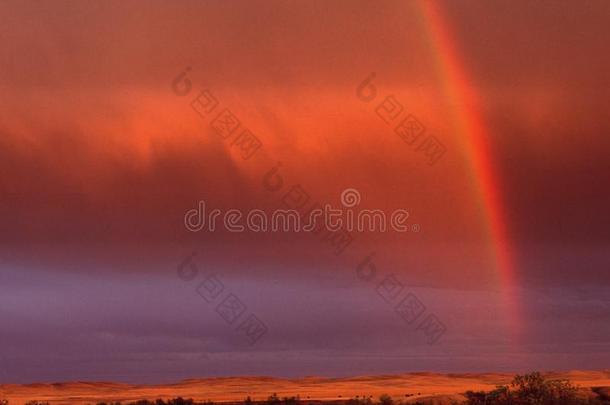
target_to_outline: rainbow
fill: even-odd
[[[511,252],[509,234],[501,192],[501,185],[493,164],[488,132],[478,106],[478,99],[476,91],[471,85],[456,44],[452,37],[449,25],[441,10],[438,2],[430,0],[421,0],[417,2],[435,58],[438,74],[441,80],[445,97],[455,106],[452,118],[469,164],[472,175],[472,185],[485,216],[486,232],[490,239],[490,252],[495,270],[500,284],[502,305],[508,322],[509,334],[513,341],[517,340],[520,334],[521,319],[516,292],[516,269]]]

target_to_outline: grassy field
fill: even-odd
[[[411,373],[402,375],[370,376],[339,378],[308,377],[296,379],[284,379],[265,377],[234,377],[191,379],[172,384],[158,385],[139,385],[105,382],[85,382],[43,383],[23,385],[0,385],[0,399],[8,400],[10,405],[21,405],[33,400],[54,404],[89,404],[122,402],[124,404],[141,400],[169,399],[179,397],[192,399],[197,402],[236,404],[243,404],[245,398],[250,397],[252,403],[269,404],[270,397],[277,396],[279,403],[270,405],[284,404],[291,398],[298,398],[300,403],[330,403],[352,405],[380,402],[379,397],[385,394],[395,404],[423,403],[450,404],[455,401],[462,402],[466,400],[464,394],[468,391],[493,391],[497,386],[510,384],[515,375],[500,373],[454,374]],[[580,397],[596,398],[610,387],[610,371],[572,371],[542,373],[546,380],[568,380],[575,386]]]

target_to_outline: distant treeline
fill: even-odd
[[[464,393],[465,401],[452,401],[451,405],[610,405],[610,395],[607,387],[592,388],[590,392],[580,390],[568,380],[545,380],[540,373],[535,372],[524,376],[517,375],[509,385],[498,386],[492,391],[468,391]],[[224,405],[386,405],[423,405],[438,404],[437,400],[417,400],[412,397],[416,394],[406,394],[405,398],[397,401],[385,394],[381,395],[377,400],[373,400],[372,396],[358,396],[350,399],[329,401],[311,400],[303,400],[298,396],[280,398],[275,393],[264,400],[252,400],[249,396],[242,402],[221,403]],[[191,399],[177,398],[165,400],[159,399],[153,401],[143,400],[125,403],[117,402],[100,402],[95,405],[216,405],[211,401],[198,402]],[[29,401],[25,405],[50,405],[46,401]],[[9,405],[8,401],[0,399],[0,405]]]

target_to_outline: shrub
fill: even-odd
[[[498,386],[496,389],[489,392],[479,391],[477,392],[469,391],[464,394],[467,398],[467,404],[470,405],[507,404],[512,404],[512,398],[509,390],[507,386]]]
[[[300,400],[299,396],[296,397],[294,396],[290,397],[284,397],[282,400],[284,404],[285,405],[299,405],[297,404],[301,401]]]
[[[272,395],[268,397],[267,404],[270,405],[279,405],[281,401],[280,400],[280,399],[275,392]]]
[[[394,402],[390,396],[386,394],[382,394],[379,398],[379,404],[382,405],[393,405]]]
[[[610,390],[606,387],[592,387],[591,389],[594,393],[598,395],[600,401],[606,401],[610,404]]]
[[[372,403],[371,399],[363,395],[361,399],[357,396],[356,398],[351,398],[346,401],[346,405],[372,405]]]
[[[166,404],[169,405],[193,405],[196,403],[192,400],[194,399],[184,399],[181,397],[176,397],[178,398],[171,399],[166,401]]]
[[[577,397],[577,388],[566,380],[545,380],[539,372],[522,375],[517,375],[509,386],[499,386],[494,390],[487,392],[481,391],[477,392],[469,391],[465,393],[467,400],[466,404],[471,405],[575,405],[591,403],[590,401],[582,400]]]

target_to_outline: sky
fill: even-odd
[[[0,292],[0,382],[109,381],[156,383],[203,376],[262,375],[289,377],[312,375],[334,376],[433,371],[441,372],[600,369],[610,365],[610,207],[609,67],[610,3],[603,1],[480,2],[472,1],[254,1],[227,2],[7,1],[0,3]],[[185,227],[185,215],[203,200],[207,209],[271,212],[286,207],[297,188],[308,196],[307,202],[342,207],[344,190],[356,191],[359,209],[407,210],[408,232],[349,232],[350,244],[341,248],[336,239],[306,232],[231,232],[223,228],[193,232]],[[215,131],[214,121],[227,108],[241,124],[230,136]],[[423,129],[412,144],[394,130],[408,115]],[[242,148],[238,138],[246,128],[260,142],[253,155]],[[407,316],[396,309],[410,296],[422,310]],[[218,103],[210,113],[194,107],[203,94]],[[224,299],[239,303],[238,318],[227,315]],[[256,318],[264,331],[253,337],[246,326]],[[434,155],[419,142],[437,141]],[[205,287],[217,286],[213,298]]]

